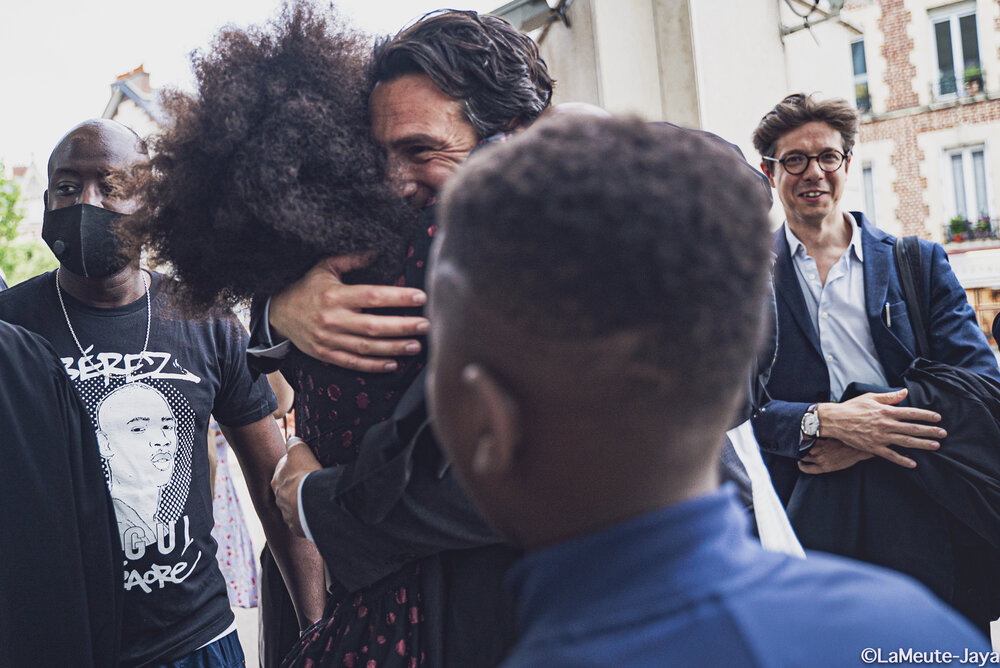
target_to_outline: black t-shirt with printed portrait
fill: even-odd
[[[152,313],[147,353],[141,356],[148,323],[146,297],[121,307],[102,309],[86,306],[63,291],[66,312],[85,355],[76,345],[57,296],[54,272],[35,277],[0,294],[0,318],[42,335],[53,346],[85,405],[95,429],[124,552],[125,603],[122,644],[122,666],[168,661],[194,651],[226,630],[234,622],[211,534],[213,521],[206,439],[210,414],[225,426],[240,427],[268,417],[277,405],[264,377],[253,381],[245,364],[247,335],[235,317],[206,316],[202,319],[186,319],[171,309],[159,288],[164,278],[154,272],[150,290]]]

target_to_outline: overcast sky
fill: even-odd
[[[227,24],[242,26],[264,22],[277,13],[281,0],[54,0],[5,0],[0,7],[0,160],[9,167],[34,160],[41,169],[55,143],[74,124],[101,114],[110,97],[110,85],[117,76],[144,64],[154,88],[171,85],[189,89],[193,86],[189,56],[193,50],[206,47],[219,28]],[[333,4],[359,28],[372,34],[392,33],[424,13],[444,6],[486,12],[505,4],[507,0],[333,0]]]

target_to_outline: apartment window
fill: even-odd
[[[951,196],[952,196],[951,213],[953,218],[960,218],[973,223],[990,216],[987,188],[985,149],[984,144],[948,150],[945,155],[950,176]]]
[[[864,201],[866,215],[872,223],[877,225],[877,215],[875,199],[875,194],[874,177],[872,164],[869,162],[863,164],[862,173]]]
[[[871,104],[868,86],[868,78],[864,48],[864,42],[862,38],[851,43],[852,58],[856,103],[858,110],[863,113],[867,113],[871,111]]]
[[[982,91],[984,86],[978,43],[977,22],[974,1],[953,6],[934,12],[931,17],[938,74],[936,89],[936,97],[973,95]]]

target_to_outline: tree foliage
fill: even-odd
[[[57,259],[44,242],[37,240],[28,240],[26,241],[12,242],[4,247],[0,247],[0,266],[3,266],[7,277],[7,283],[12,286],[27,279],[56,268],[59,264]]]
[[[16,241],[18,226],[24,216],[18,212],[19,186],[7,175],[4,165],[0,162],[0,268],[7,277],[8,284],[13,285],[38,274],[55,268],[59,263],[45,244],[38,240]]]
[[[20,188],[13,180],[7,177],[5,167],[0,161],[0,247],[6,246],[16,237],[18,225],[23,217],[17,210],[17,203],[20,196]]]

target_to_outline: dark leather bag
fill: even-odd
[[[918,484],[970,528],[1000,551],[1000,383],[967,369],[931,361],[931,349],[928,334],[925,292],[919,282],[920,249],[917,237],[909,236],[896,241],[895,255],[910,320],[917,342],[917,357],[904,374],[910,405],[920,408],[927,408],[941,413],[949,435],[938,452],[921,452],[921,459],[928,459],[930,464],[914,471]]]

